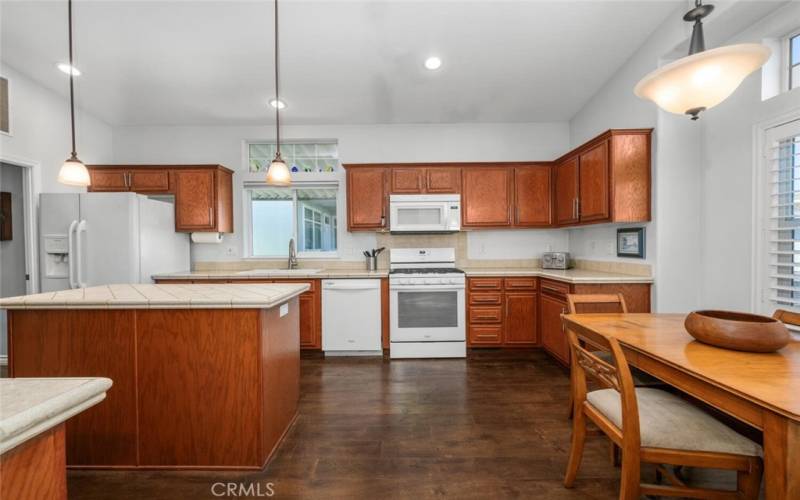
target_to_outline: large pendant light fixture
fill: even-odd
[[[71,131],[71,141],[72,149],[70,157],[64,162],[59,171],[58,176],[58,182],[68,185],[79,186],[90,186],[90,176],[88,170],[78,157],[76,150],[75,118],[74,95],[74,80],[73,47],[72,20],[72,0],[68,0],[68,27],[69,49],[69,64],[70,68],[69,75],[70,103]]]
[[[276,120],[276,154],[268,169],[266,179],[266,184],[277,186],[289,186],[291,183],[291,175],[288,167],[281,156],[280,131],[280,115],[279,74],[279,61],[278,0],[274,0],[274,32],[275,38],[274,42],[275,80],[275,102],[279,104],[275,106]]]
[[[637,96],[654,101],[661,108],[672,113],[690,115],[692,120],[697,120],[699,113],[719,104],[732,94],[747,76],[762,66],[770,56],[771,50],[762,44],[750,43],[726,46],[706,51],[703,32],[702,19],[713,11],[713,5],[703,5],[701,0],[695,0],[695,7],[684,15],[683,20],[694,23],[690,45],[689,55],[655,70],[640,81],[633,90]]]

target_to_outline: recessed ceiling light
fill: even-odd
[[[58,63],[57,68],[64,73],[68,75],[71,73],[73,76],[77,76],[81,75],[81,72],[76,68],[66,63]]]
[[[424,63],[425,68],[429,70],[436,70],[440,68],[442,64],[442,60],[439,57],[433,56],[426,59]]]
[[[286,103],[284,101],[276,99],[271,99],[268,104],[274,108],[280,109],[284,109],[286,107]]]

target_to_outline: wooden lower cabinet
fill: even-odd
[[[566,334],[562,325],[561,315],[567,311],[567,301],[542,293],[539,300],[539,306],[541,321],[541,331],[542,345],[544,349],[558,360],[565,364],[569,363],[569,351]]]
[[[596,294],[623,293],[630,312],[650,312],[650,284],[636,283],[590,284],[573,284],[546,278],[518,276],[514,277],[476,277],[467,279],[467,338],[469,347],[541,347],[561,363],[569,365],[569,350],[566,333],[562,325],[561,315],[567,312],[567,294]]]
[[[623,293],[629,312],[634,313],[643,313],[650,312],[651,308],[650,295],[651,285],[646,283],[573,284],[542,278],[540,284],[539,308],[541,343],[542,347],[557,360],[566,365],[570,363],[568,340],[562,322],[561,315],[567,313],[568,307],[566,298],[567,294],[608,294]],[[608,312],[602,310],[596,312]]]
[[[468,346],[473,347],[532,347],[538,344],[537,325],[537,278],[533,277],[505,278],[497,277],[468,278],[467,293]]]
[[[538,343],[537,326],[538,294],[534,291],[523,292],[517,291],[505,293],[505,313],[504,322],[505,344],[510,345],[522,344],[527,346]]]

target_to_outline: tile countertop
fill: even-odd
[[[0,380],[0,455],[13,448],[60,424],[69,418],[102,401],[106,395],[106,391],[113,385],[109,378],[5,378]]]
[[[164,308],[169,309],[195,308],[216,309],[245,308],[272,308],[309,289],[309,284],[124,284],[100,286],[0,299],[0,308],[13,309],[103,309],[107,308],[128,309]]]
[[[488,268],[463,268],[468,277],[493,276],[533,276],[551,279],[576,284],[628,283],[653,283],[653,278],[649,276],[640,276],[628,274],[603,272],[583,269],[570,269],[566,270],[548,269]]]
[[[311,278],[322,279],[351,278],[355,279],[384,278],[388,276],[388,270],[369,271],[362,269],[347,269],[311,270],[305,273],[303,269],[296,269],[291,271],[279,269],[271,269],[267,271],[260,270],[246,271],[185,271],[152,275],[152,279],[156,280],[229,279],[254,280],[289,279],[307,279]]]
[[[195,272],[189,271],[155,275],[152,279],[165,280],[199,280],[210,279],[229,280],[283,279],[292,278],[297,279],[362,278],[383,278],[388,276],[388,270],[369,271],[356,269],[352,270],[324,270],[317,272],[302,273],[302,269],[289,272],[278,270],[266,272],[260,271],[199,271]],[[474,268],[467,267],[462,268],[468,277],[493,276],[534,276],[547,278],[570,283],[653,283],[652,277],[578,269],[558,270],[535,268]]]

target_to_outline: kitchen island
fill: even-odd
[[[260,469],[266,464],[295,418],[299,393],[299,295],[308,289],[307,284],[142,285],[102,286],[2,299],[0,307],[9,309],[9,374],[13,377],[107,377],[115,382],[106,400],[66,423],[67,466],[86,468],[145,468]]]
[[[65,421],[101,402],[112,384],[111,380],[104,378],[0,378],[0,479],[0,498],[30,499],[45,498],[54,500],[67,498],[67,487],[65,461]]]

